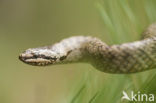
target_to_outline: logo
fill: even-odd
[[[125,91],[121,92],[123,93],[123,95],[121,99],[123,102],[123,100],[134,101],[147,101],[151,102],[155,100],[154,99],[155,95],[153,94],[143,94],[139,91],[136,93],[133,91],[130,92],[130,95],[128,95]]]

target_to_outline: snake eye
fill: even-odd
[[[33,55],[33,58],[38,58],[38,56],[37,55]]]
[[[44,59],[55,61],[58,59],[55,57],[44,57]]]

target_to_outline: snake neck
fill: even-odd
[[[76,36],[71,38],[65,39],[62,41],[56,44],[51,47],[51,50],[57,52],[58,54],[62,54],[60,56],[60,58],[63,58],[58,62],[57,63],[57,64],[61,64],[74,63],[78,62],[87,63],[92,63],[96,60],[94,59],[97,58],[101,56],[102,55],[106,54],[105,50],[108,49],[108,46],[100,40],[96,38],[88,36]],[[101,55],[101,51],[103,51],[102,53]]]

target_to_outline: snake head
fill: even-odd
[[[54,64],[58,62],[60,60],[59,55],[58,53],[49,49],[33,48],[35,49],[28,49],[22,53],[20,54],[19,59],[25,63],[36,66],[45,66],[50,64]]]

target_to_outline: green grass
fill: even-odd
[[[125,90],[126,92],[135,91],[140,91],[144,93],[152,93],[156,94],[156,74],[155,72],[156,70],[152,70],[140,73],[130,74],[121,75],[119,74],[108,74],[99,72],[95,70],[92,70],[88,71],[87,69],[86,73],[84,73],[83,72],[81,81],[77,82],[71,89],[69,103],[128,103],[128,101],[121,101],[122,91]],[[104,28],[103,35],[107,40],[109,44],[115,44],[113,43],[119,44],[124,42],[128,42],[136,40],[140,38],[141,34],[146,27],[150,24],[156,21],[156,0],[102,0],[95,4],[98,12],[101,17],[101,26]]]

